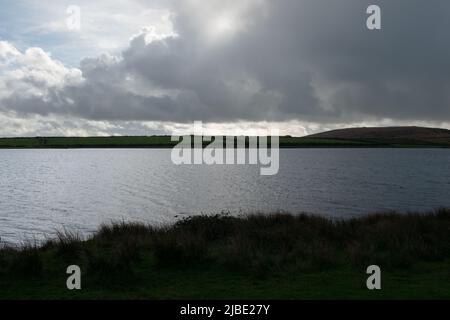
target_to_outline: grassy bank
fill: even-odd
[[[118,136],[116,137],[41,137],[19,138],[0,138],[0,149],[4,149],[17,148],[21,149],[36,148],[173,148],[178,142],[172,142],[170,136]],[[373,141],[317,138],[280,136],[279,144],[281,148],[303,148],[326,147],[425,147],[449,147],[450,143],[413,142],[415,141],[396,143],[385,141]]]
[[[432,213],[422,214],[379,214],[357,219],[334,221],[318,217],[282,214],[237,217],[225,216],[203,216],[186,219],[170,226],[157,228],[140,224],[118,223],[101,227],[95,235],[86,240],[66,232],[40,246],[28,246],[21,248],[3,247],[0,251],[0,298],[148,298],[153,299],[210,298],[282,298],[286,299],[387,298],[450,298],[450,210],[443,209]],[[370,291],[366,289],[366,266],[377,263],[382,269],[382,291]],[[66,289],[66,266],[77,263],[82,269],[82,290],[70,291]]]

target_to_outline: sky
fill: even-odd
[[[450,43],[447,38],[450,27],[450,2],[446,0],[339,0],[227,0],[90,0],[59,1],[0,0],[0,136],[71,136],[171,134],[175,130],[190,128],[194,121],[202,121],[210,134],[252,134],[266,128],[276,128],[283,134],[299,136],[342,127],[413,125],[450,128]],[[381,30],[369,30],[366,25],[368,5],[378,5],[381,9]],[[80,10],[79,28],[72,23],[74,6]]]

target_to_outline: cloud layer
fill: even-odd
[[[353,123],[415,123],[419,122],[442,123],[450,121],[450,73],[450,47],[446,38],[449,27],[450,2],[442,0],[426,6],[421,0],[375,1],[346,0],[338,1],[321,0],[275,1],[256,0],[206,1],[185,0],[181,1],[159,1],[158,6],[163,6],[174,30],[162,34],[150,25],[131,38],[129,44],[120,54],[108,53],[82,60],[78,68],[69,68],[39,47],[20,51],[9,42],[0,41],[0,112],[21,117],[65,117],[98,123],[139,122],[189,123],[195,120],[218,123],[247,122],[278,122],[293,121],[304,125],[328,127]],[[382,8],[382,31],[369,31],[366,27],[366,7],[375,3]]]

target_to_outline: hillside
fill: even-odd
[[[360,128],[351,128],[334,130],[311,135],[306,138],[313,139],[330,139],[365,142],[382,144],[397,145],[437,145],[450,146],[450,130],[437,128],[415,127],[362,127]]]

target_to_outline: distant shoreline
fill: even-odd
[[[0,138],[0,149],[66,149],[89,148],[116,148],[120,149],[131,148],[140,148],[163,149],[172,148],[179,142],[172,142],[170,136],[115,136],[111,137],[31,137],[9,138]],[[450,143],[438,143],[419,141],[380,141],[352,139],[338,139],[307,137],[299,137],[281,136],[279,139],[279,147],[282,148],[450,148]],[[206,146],[210,143],[203,143]]]
[[[376,127],[374,128],[349,128],[329,131],[301,137],[279,136],[279,148],[285,148],[409,148],[450,148],[450,130],[436,128],[414,127]],[[18,137],[0,138],[0,149],[49,149],[58,148],[62,149],[75,148],[173,148],[179,141],[173,141],[169,135],[155,135],[153,136],[136,136],[58,137]],[[249,137],[245,136],[247,148],[249,144]],[[210,142],[204,142],[202,146],[206,147]],[[268,142],[270,148],[270,138]]]

